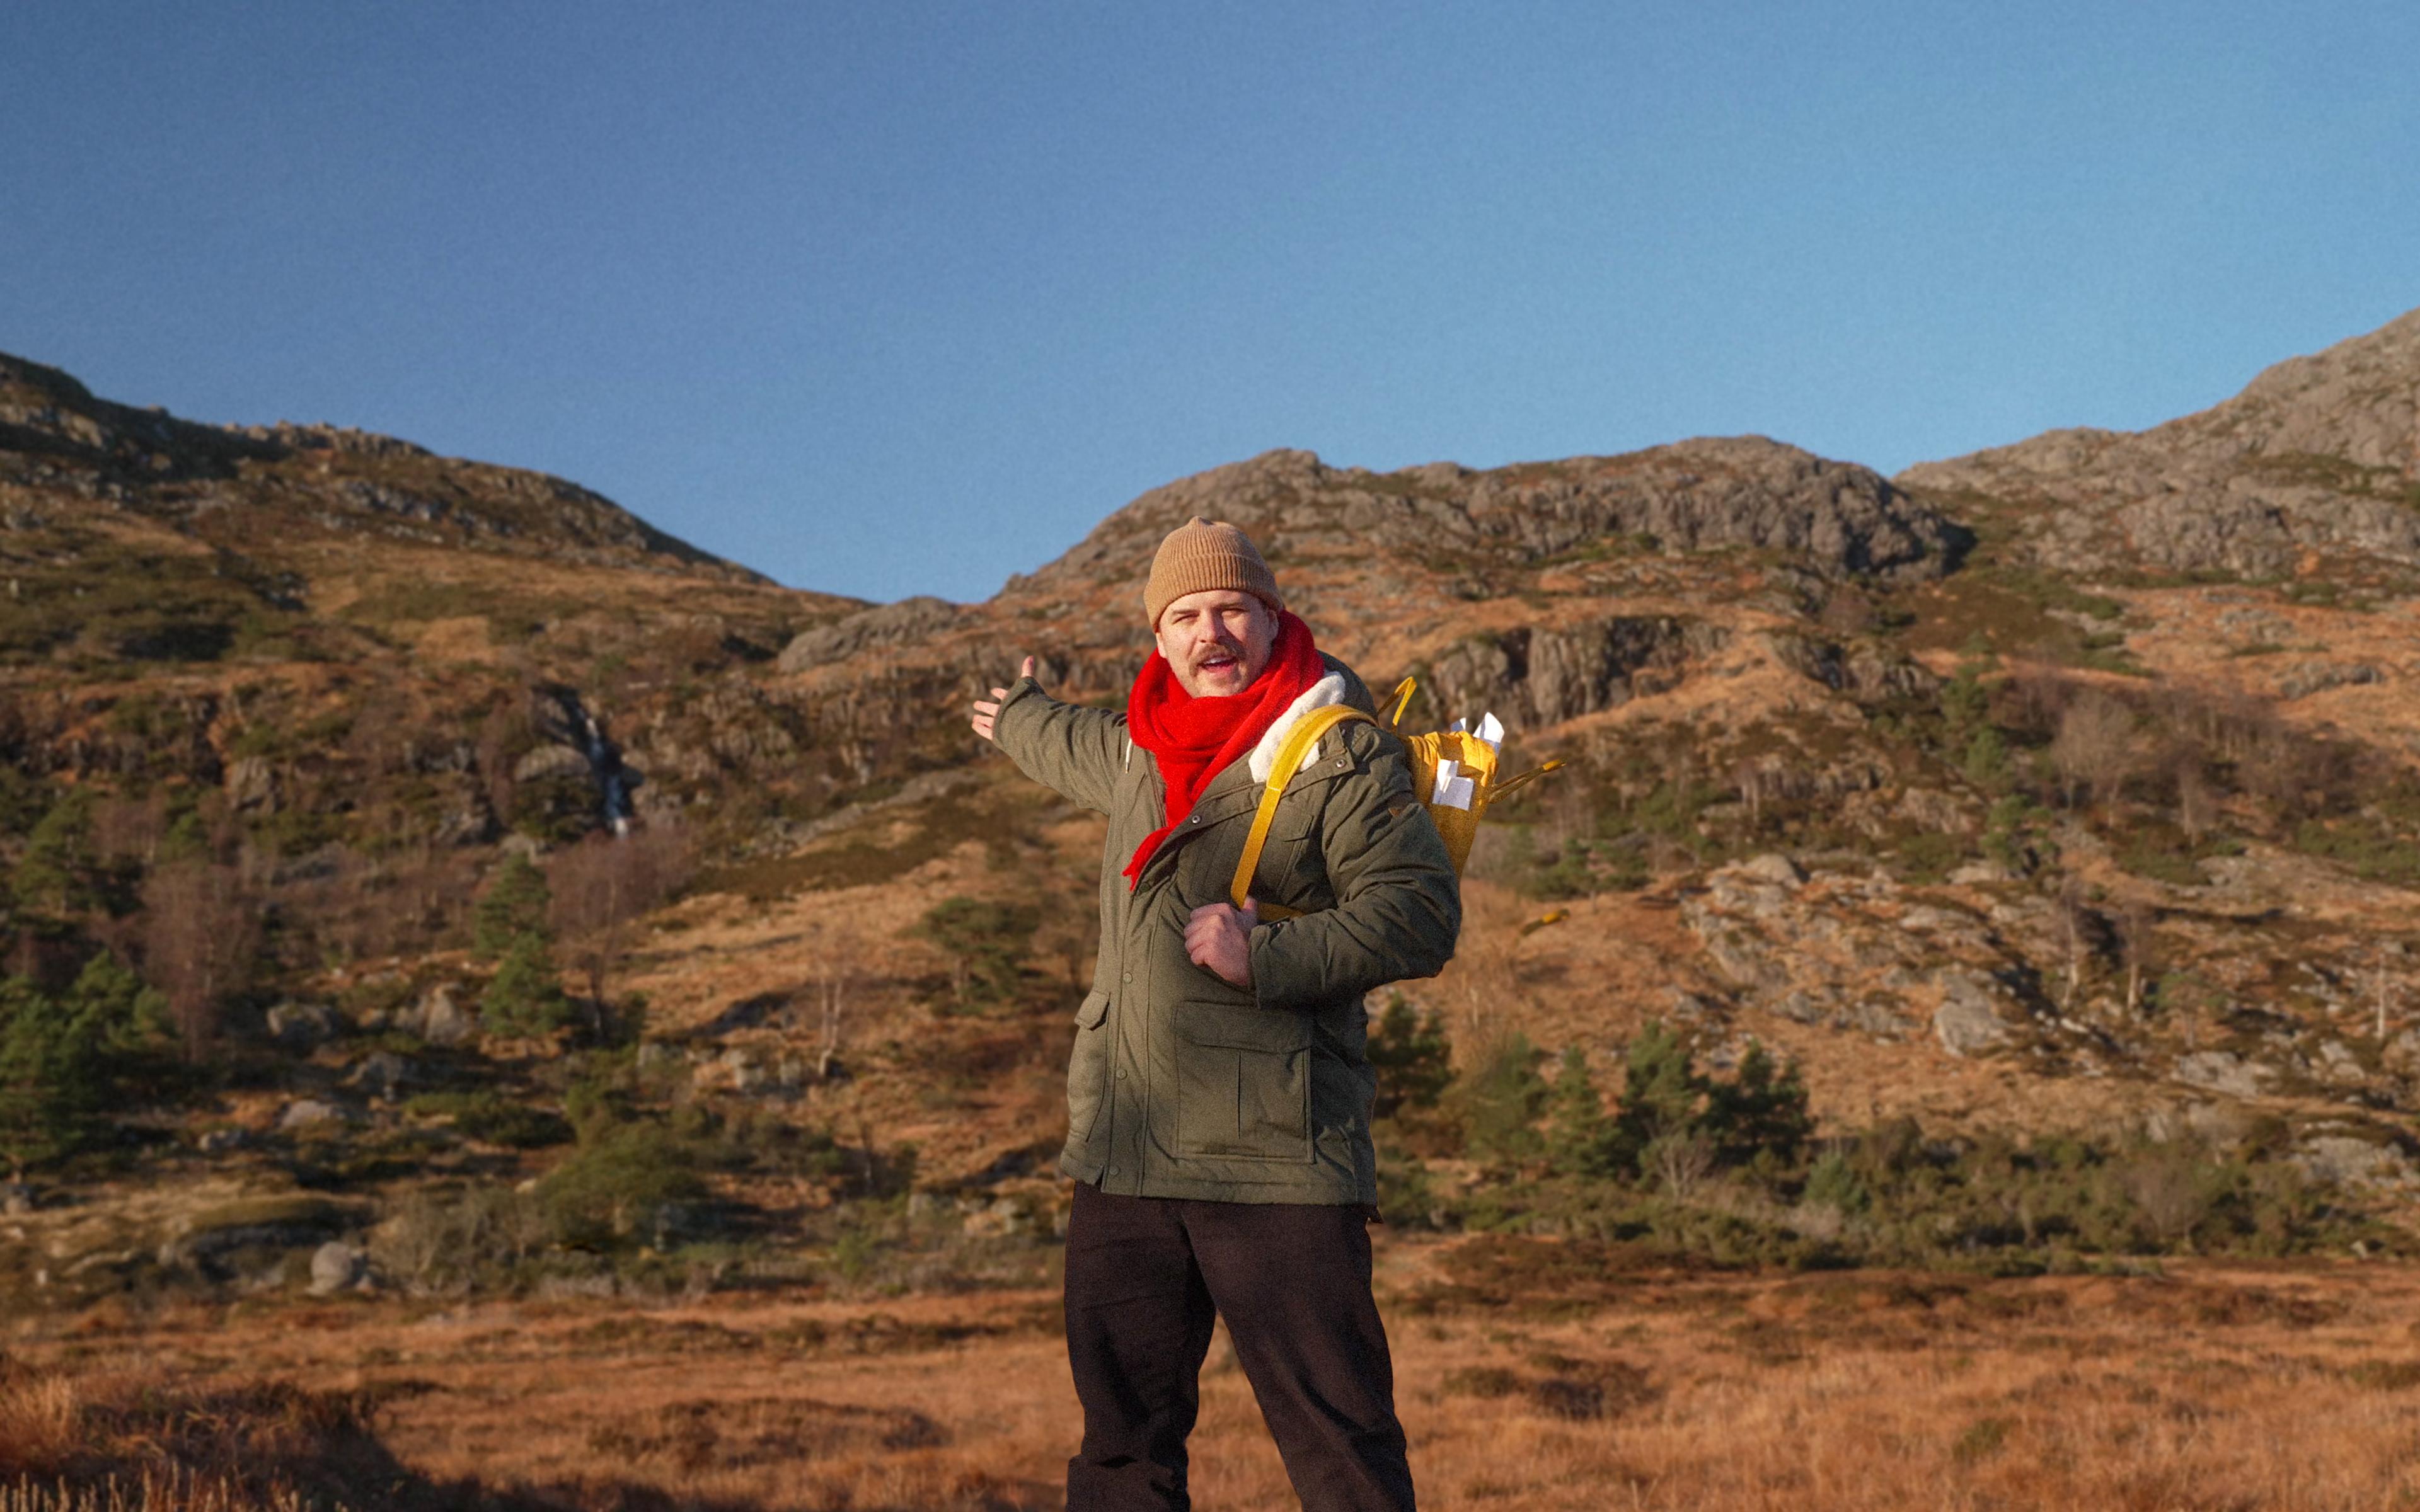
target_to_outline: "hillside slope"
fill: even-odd
[[[50,369],[9,363],[0,429],[0,696],[15,970],[58,987],[98,948],[164,981],[158,875],[199,865],[266,931],[207,1019],[209,1073],[144,1084],[114,1165],[58,1165],[48,1181],[106,1181],[160,1256],[184,1187],[209,1177],[213,1203],[304,1185],[361,1198],[322,1226],[389,1224],[430,1180],[498,1193],[617,1149],[600,1106],[690,1141],[737,1232],[830,1241],[845,1204],[916,1190],[972,1225],[1047,1227],[1068,1014],[1089,970],[1098,821],[1026,783],[964,730],[965,702],[1032,654],[1060,696],[1113,704],[1148,649],[1136,597],[1159,534],[1197,512],[1252,531],[1320,640],[1377,685],[1419,677],[1418,725],[1494,710],[1514,729],[1514,760],[1570,764],[1496,817],[1473,859],[1462,954],[1440,979],[1403,985],[1475,1069],[1515,1033],[1614,1072],[1624,1043],[1662,1020],[1717,1069],[1776,1045],[1802,1068],[1822,1128],[1838,1135],[1911,1116],[1935,1138],[2041,1140],[2062,1133],[2275,1162],[2381,1203],[2412,1183],[2420,1040],[2406,1001],[2420,864],[2420,700],[2412,699],[2420,315],[2265,375],[2232,402],[2136,436],[2067,432],[1885,477],[1761,438],[1698,439],[1620,456],[1375,474],[1280,451],[1153,489],[988,602],[871,605],[783,589],[679,545],[576,486],[333,430],[225,431],[104,404]],[[555,946],[581,1009],[545,1036],[505,1033],[473,1011],[502,968],[471,952],[473,911],[512,853],[534,855],[570,889],[620,795],[644,834],[679,835],[696,879],[604,946],[559,920]],[[90,1205],[24,1239],[21,1277],[125,1244]],[[1508,1180],[1427,1133],[1437,1192]],[[95,1261],[94,1284],[149,1265]]]

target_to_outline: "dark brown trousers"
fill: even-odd
[[[1069,1225],[1064,1276],[1069,1358],[1085,1421],[1081,1452],[1068,1463],[1069,1512],[1187,1509],[1187,1439],[1199,1412],[1199,1376],[1217,1316],[1225,1317],[1235,1351],[1306,1512],[1413,1512],[1414,1499],[1404,1436],[1393,1411],[1391,1361],[1371,1289],[1371,1248],[1363,1209],[1338,1206],[1237,1203],[1120,1196],[1079,1182]]]

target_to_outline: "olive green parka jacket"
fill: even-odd
[[[1224,902],[1280,740],[1308,709],[1339,701],[1373,713],[1369,691],[1347,667],[1323,655],[1328,673],[1278,721],[1255,751],[1220,771],[1130,887],[1122,873],[1140,842],[1165,822],[1165,787],[1153,756],[1130,742],[1124,713],[1057,702],[1026,677],[1007,689],[995,722],[995,741],[1025,774],[1109,819],[1100,872],[1101,945],[1094,987],[1081,1005],[1069,1071],[1069,1131],[1059,1168],[1110,1194],[1244,1202],[1373,1204],[1377,1192],[1369,1119],[1375,1081],[1367,1056],[1364,994],[1389,981],[1436,974],[1451,956],[1461,919],[1457,879],[1443,841],[1418,797],[1401,741],[1370,723],[1350,720],[1326,733],[1286,787],[1249,895],[1303,911],[1302,917],[1261,924],[1251,933],[1252,988],[1240,990],[1188,959],[1184,932],[1196,906]]]

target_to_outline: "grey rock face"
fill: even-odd
[[[1963,1058],[1980,1055],[2009,1042],[2013,1036],[1999,1009],[2007,995],[1987,979],[1969,972],[1949,972],[1941,978],[1942,998],[1931,1022],[1936,1039],[1947,1054]]]
[[[589,760],[582,751],[572,746],[561,744],[547,744],[536,747],[524,754],[513,766],[513,776],[516,781],[527,782],[555,778],[586,778],[590,771]]]
[[[2337,664],[2319,662],[2304,662],[2296,665],[2279,679],[2278,695],[2285,700],[2297,700],[2338,687],[2376,685],[2384,681],[2384,674],[2376,667],[2367,663]]]
[[[280,799],[274,766],[263,757],[244,757],[228,764],[225,772],[224,788],[230,806],[239,811],[267,815],[276,812]]]
[[[1527,565],[1608,537],[1624,537],[1677,552],[1739,546],[1792,552],[1821,572],[1918,580],[1940,577],[1964,548],[1965,532],[1931,507],[1911,499],[1871,471],[1752,436],[1693,440],[1615,457],[1584,457],[1477,472],[1441,462],[1385,475],[1329,468],[1309,451],[1275,451],[1171,483],[1137,498],[1059,560],[1010,586],[1017,596],[1047,597],[1061,587],[1113,576],[1140,584],[1152,552],[1165,533],[1196,513],[1231,520],[1249,532],[1284,578],[1288,555],[1326,550],[1418,554],[1450,551]]]
[[[2320,1180],[2351,1187],[2397,1188],[2410,1186],[2420,1175],[2410,1156],[2394,1143],[2345,1134],[2322,1134],[2305,1139],[2289,1157],[2308,1174]]]
[[[2295,572],[2306,555],[2362,558],[2409,568],[2420,563],[2420,310],[2369,333],[2275,365],[2217,408],[2136,434],[2074,429],[1906,471],[1896,481],[1917,490],[1978,494],[2026,504],[2021,525],[2031,551],[2048,566],[2082,574],[2131,568],[2273,578]]]
[[[844,658],[870,647],[894,645],[921,640],[963,623],[972,611],[937,597],[919,595],[857,612],[829,625],[806,631],[794,638],[776,659],[777,671],[792,674]]]
[[[2204,1051],[2180,1057],[2171,1074],[2180,1082],[2229,1096],[2247,1099],[2260,1096],[2272,1074],[2267,1067],[2225,1051]]]
[[[1728,635],[1720,627],[1669,618],[1617,617],[1587,621],[1557,629],[1520,628],[1466,640],[1438,659],[1432,671],[1439,706],[1460,718],[1492,711],[1516,728],[1532,728],[1620,705],[1633,697],[1635,676],[1650,669],[1669,670],[1722,645]]]

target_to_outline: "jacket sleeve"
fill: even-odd
[[[1125,718],[1122,713],[1065,703],[1047,697],[1032,678],[1021,677],[1005,691],[994,727],[995,742],[1024,774],[1081,806],[1105,813],[1110,810],[1118,775],[1126,751]]]
[[[1410,769],[1399,741],[1363,725],[1346,738],[1363,768],[1338,782],[1321,815],[1320,844],[1336,906],[1255,928],[1250,948],[1254,985],[1260,1003],[1269,1008],[1311,1009],[1365,993],[1390,981],[1436,975],[1453,953],[1461,919],[1458,879],[1443,840],[1415,793]]]

